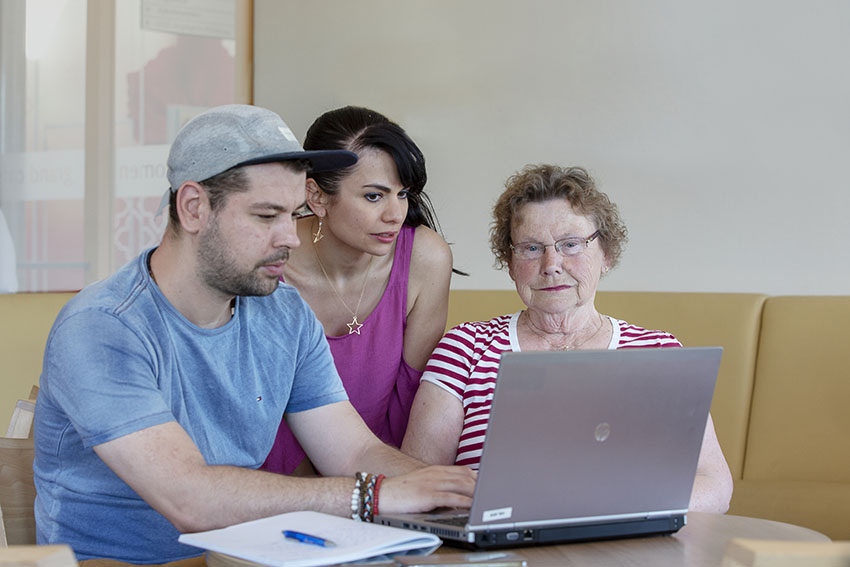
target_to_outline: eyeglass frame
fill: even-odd
[[[546,244],[534,241],[518,243],[517,246],[524,245],[536,244],[542,247],[541,256],[529,257],[524,257],[517,255],[517,259],[522,260],[538,260],[545,256],[545,251],[547,247],[554,247],[556,251],[563,257],[570,258],[576,256],[582,251],[587,249],[591,243],[601,235],[600,229],[596,231],[586,238],[572,237],[562,239],[550,244]],[[565,254],[561,249],[561,244],[569,241],[574,242],[584,242],[584,248],[580,248],[575,252],[571,254]],[[512,243],[509,246],[515,255],[517,254],[517,249]]]

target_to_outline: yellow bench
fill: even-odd
[[[601,312],[648,328],[668,330],[689,346],[721,345],[725,349],[712,407],[717,433],[736,482],[730,513],[788,522],[816,529],[835,539],[850,539],[850,412],[846,408],[850,395],[850,296],[794,296],[772,297],[760,294],[648,292],[598,292],[596,304]],[[47,333],[60,308],[74,294],[68,293],[0,295],[0,423],[7,424],[16,400],[26,397],[32,385],[38,383]],[[484,320],[524,307],[514,291],[452,290],[450,298],[448,327],[469,320]]]
[[[49,331],[62,306],[76,293],[70,292],[38,293],[0,294],[0,367],[0,424],[4,433],[9,424],[17,399],[27,399],[33,385],[38,385],[41,372],[44,349]]]
[[[736,483],[729,513],[788,522],[812,528],[834,539],[850,540],[850,412],[847,408],[850,395],[850,296],[789,296],[773,297],[757,294],[650,292],[597,292],[596,305],[601,312],[651,329],[661,329],[675,334],[685,346],[724,346],[724,353],[712,406],[712,414],[721,445]],[[484,320],[524,308],[514,291],[453,290],[450,297],[449,326],[468,320]]]

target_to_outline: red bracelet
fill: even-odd
[[[385,478],[385,475],[379,474],[376,480],[374,489],[373,504],[373,515],[375,516],[379,514],[378,507],[379,491],[382,480]]]

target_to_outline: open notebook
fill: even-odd
[[[214,552],[207,558],[207,563],[225,567],[247,567],[251,565],[260,565],[272,567],[304,567],[328,565],[380,558],[387,559],[398,555],[429,554],[442,543],[436,536],[424,533],[417,533],[364,522],[356,522],[350,519],[311,511],[299,511],[246,522],[224,528],[179,536],[179,542]],[[303,543],[283,537],[283,530],[295,530],[332,541],[335,545],[331,548]]]
[[[484,548],[611,538],[676,532],[684,523],[722,352],[721,347],[694,347],[618,350],[505,353],[502,357],[472,506],[468,514],[453,511],[378,517],[375,522],[439,535],[446,542]]]

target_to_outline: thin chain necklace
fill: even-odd
[[[352,314],[353,318],[351,322],[346,324],[349,329],[348,334],[361,334],[360,330],[363,324],[358,322],[358,314],[365,291],[374,258],[374,256],[370,256],[369,263],[364,278],[363,285],[359,299],[356,307],[353,311],[344,300],[329,277],[327,272],[321,261],[315,242],[313,245],[319,265],[329,285],[344,307]]]
[[[570,344],[558,344],[550,340],[547,333],[544,331],[537,329],[531,321],[530,315],[526,312],[526,317],[525,319],[526,325],[532,333],[543,339],[555,350],[574,350],[579,348],[597,335],[604,325],[604,321],[601,315],[598,315],[599,319],[599,323],[594,332],[578,343]]]

